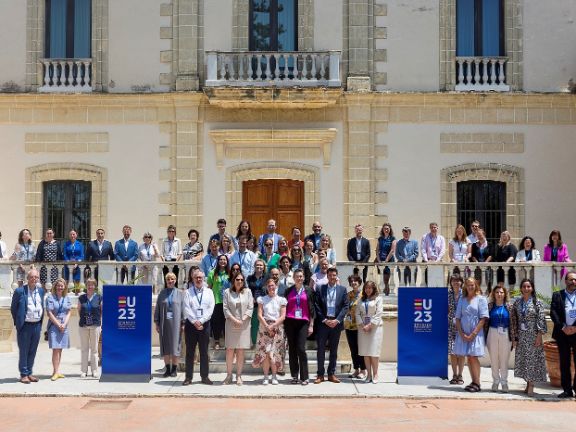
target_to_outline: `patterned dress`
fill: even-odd
[[[516,323],[513,327],[513,339],[518,341],[515,354],[515,365],[514,376],[522,378],[528,382],[547,382],[547,375],[544,350],[543,345],[536,347],[534,344],[538,333],[546,333],[547,327],[543,304],[538,300],[531,298],[526,302],[521,298],[515,301],[512,309]]]
[[[258,333],[258,337],[256,345],[256,352],[252,363],[253,367],[261,367],[265,359],[269,356],[275,364],[278,369],[283,365],[283,360],[282,353],[285,349],[284,327],[281,325],[272,332],[270,334],[264,327],[260,326]],[[263,306],[263,317],[268,324],[273,323],[276,317],[280,316],[281,308],[286,306],[287,302],[286,298],[275,295],[274,297],[265,296],[257,298],[257,303]]]
[[[454,343],[456,338],[457,332],[455,321],[456,310],[459,298],[460,299],[462,294],[461,290],[457,300],[454,290],[451,286],[448,291],[448,350],[449,354],[453,354]]]
[[[43,262],[52,262],[57,261],[58,257],[58,245],[57,241],[54,241],[50,243],[44,243],[43,254],[39,259]],[[40,280],[42,284],[46,283],[48,279],[48,271],[46,266],[42,266],[40,270]],[[50,282],[53,284],[58,277],[58,268],[54,267],[50,267]]]

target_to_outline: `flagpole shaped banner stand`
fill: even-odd
[[[104,285],[103,290],[102,338],[102,372],[100,382],[149,382],[151,378],[151,330],[152,308],[152,285]]]
[[[448,291],[446,287],[427,287],[423,288],[409,287],[399,287],[398,292],[398,343],[397,380],[398,384],[411,384],[426,385],[441,384],[447,379],[448,367],[447,363],[448,355]]]

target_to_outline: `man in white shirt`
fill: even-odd
[[[245,278],[247,278],[254,273],[254,264],[257,258],[256,254],[251,251],[247,249],[247,236],[241,236],[238,241],[238,245],[239,249],[230,257],[230,267],[236,263],[240,264],[241,270]]]
[[[186,319],[184,324],[186,349],[185,368],[186,368],[184,386],[190,385],[192,381],[194,369],[194,361],[196,345],[199,347],[201,383],[211,385],[212,383],[208,376],[209,372],[209,361],[208,352],[210,333],[210,320],[214,310],[215,302],[212,290],[208,288],[205,282],[205,274],[200,270],[193,271],[193,286],[188,289],[184,298],[184,315]]]
[[[432,221],[429,225],[430,232],[426,234],[422,237],[421,246],[422,262],[441,262],[446,252],[446,245],[445,238],[441,235],[438,234],[438,224]],[[427,276],[427,268],[424,273],[426,285],[428,283]]]
[[[179,239],[175,237],[176,233],[176,227],[173,225],[169,225],[167,229],[167,237],[163,240],[162,247],[162,257],[165,262],[175,262],[180,260],[182,256],[182,247],[181,243]],[[171,269],[166,264],[163,268],[163,273],[164,279],[168,272],[173,272],[176,276],[177,281],[176,286],[178,286],[178,281],[179,269],[178,265],[174,265]]]
[[[477,220],[475,220],[471,222],[471,231],[469,235],[467,237],[470,243],[473,244],[477,242],[478,241],[477,237],[477,233],[480,228],[480,222]]]

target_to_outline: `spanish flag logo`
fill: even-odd
[[[127,307],[127,303],[126,296],[122,296],[118,297],[118,307],[121,308],[125,308]]]
[[[414,299],[414,309],[417,310],[423,310],[423,300],[421,299]]]

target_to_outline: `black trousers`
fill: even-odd
[[[366,368],[364,358],[363,356],[359,356],[358,351],[358,330],[345,330],[347,340],[350,350],[353,363],[353,368],[356,369],[365,370]]]
[[[306,350],[306,342],[308,334],[309,321],[300,319],[286,318],[284,322],[284,328],[286,337],[288,342],[289,362],[291,377],[296,378],[300,375],[300,380],[304,381],[309,379],[308,360]]]
[[[342,324],[337,325],[334,329],[321,322],[317,331],[317,376],[325,376],[325,356],[326,342],[328,342],[329,352],[328,375],[334,375],[336,369],[337,355],[340,336],[342,329]]]
[[[576,390],[576,376],[572,381],[571,368],[571,356],[576,364],[576,335],[565,336],[565,334],[562,340],[556,340],[558,346],[561,377],[561,385],[564,391],[571,393]]]
[[[121,283],[123,284],[126,279],[128,275],[128,268],[123,266],[121,269]],[[134,266],[130,266],[130,280],[131,280],[135,279],[136,271],[136,267]]]
[[[185,378],[192,381],[194,369],[195,351],[197,345],[199,346],[200,362],[200,372],[201,378],[207,378],[209,373],[209,361],[208,352],[210,332],[210,322],[206,322],[203,327],[203,330],[199,330],[188,320],[186,320],[185,329],[186,357],[185,355]]]
[[[363,266],[362,275],[362,280],[364,284],[367,280],[368,266]],[[354,275],[359,275],[359,269],[356,265],[356,267],[354,267],[353,272]]]
[[[171,266],[166,265],[164,266],[163,267],[163,283],[165,282],[165,278],[167,273],[169,272],[173,272],[175,274],[176,278],[176,287],[178,287],[179,266],[175,265]],[[169,262],[176,262],[176,260],[169,260],[171,261],[166,261]]]
[[[216,342],[224,335],[225,329],[225,316],[223,310],[223,305],[224,304],[220,303],[215,305],[213,313],[210,322],[212,329],[212,335]]]

